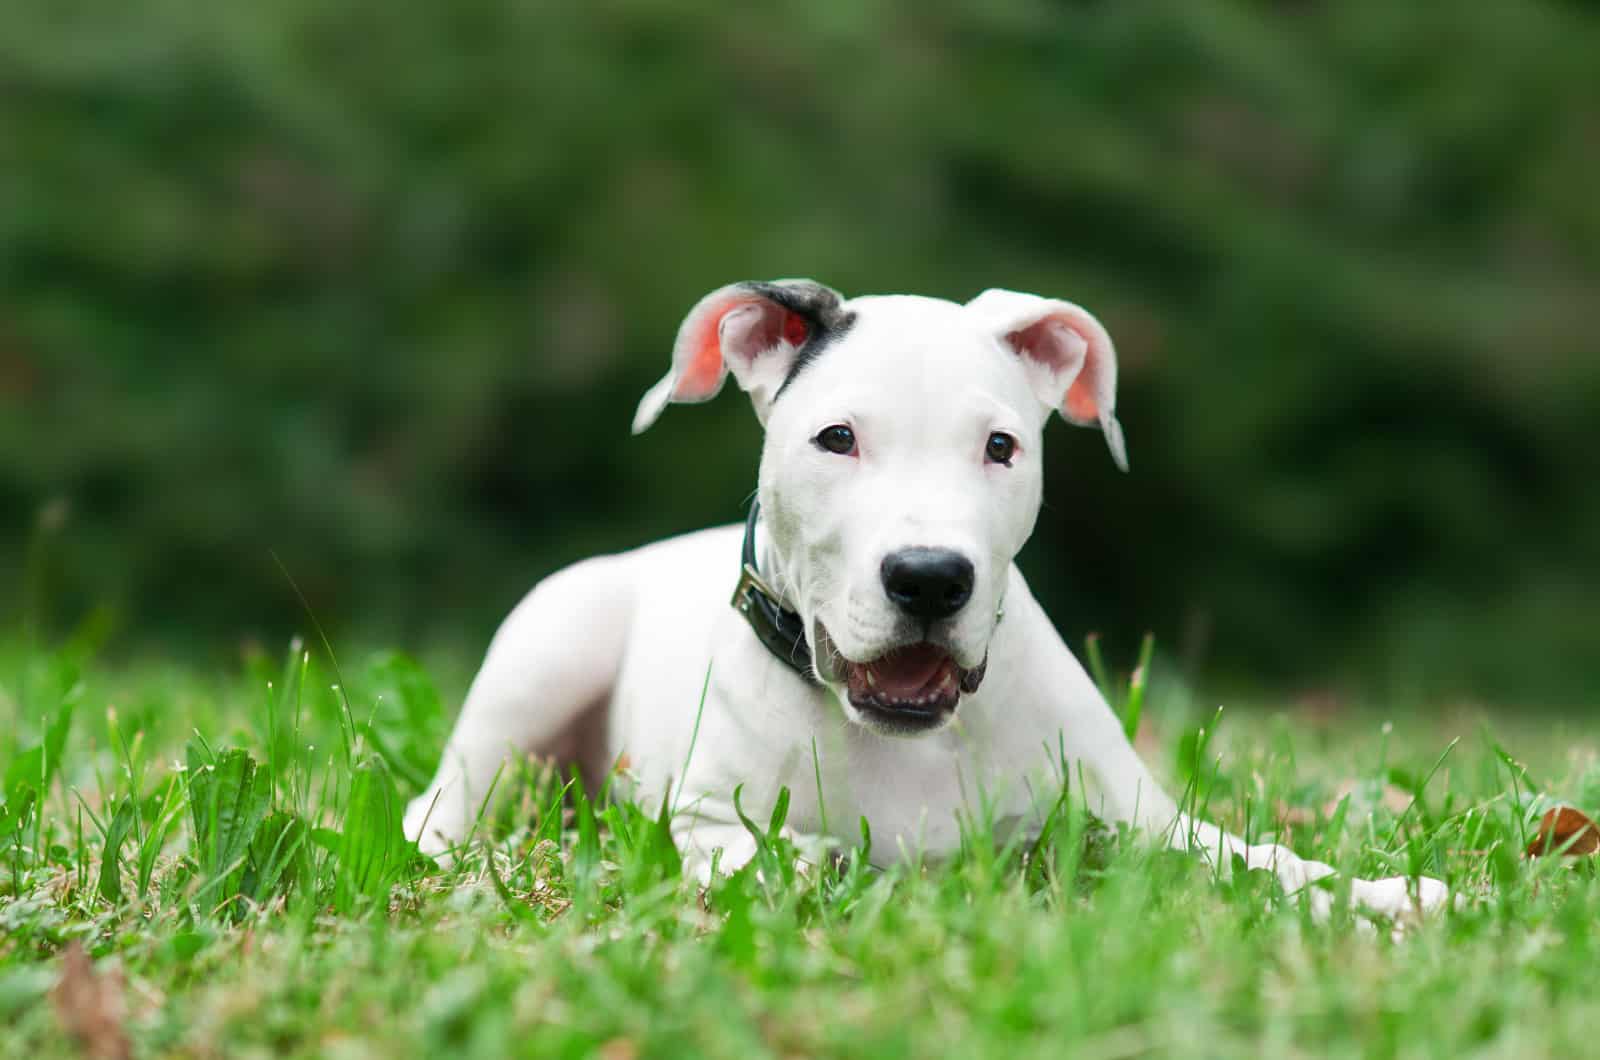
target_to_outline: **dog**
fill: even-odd
[[[1156,782],[1127,740],[1120,722],[1037,603],[1013,560],[1032,532],[1041,502],[1044,428],[1053,414],[1100,431],[1115,463],[1126,471],[1125,441],[1115,413],[1118,366],[1111,337],[1092,315],[1074,303],[995,288],[964,304],[903,294],[848,299],[813,280],[734,283],[702,298],[679,327],[669,373],[641,399],[632,431],[643,433],[670,403],[710,401],[731,374],[765,428],[756,504],[748,521],[581,562],[544,579],[511,613],[493,640],[428,789],[408,805],[403,831],[428,854],[446,853],[465,838],[508,756],[539,752],[587,762],[590,775],[627,756],[636,797],[649,806],[667,800],[686,871],[702,880],[750,861],[757,849],[735,806],[769,808],[788,789],[787,833],[805,857],[825,857],[866,819],[874,857],[939,857],[959,847],[963,818],[981,812],[1006,834],[1037,827],[1068,779],[1103,821],[1128,824],[1230,871],[1235,863],[1275,873],[1287,893],[1307,892],[1318,915],[1331,909],[1330,889],[1307,887],[1335,870],[1275,844],[1253,845],[1183,812]],[[1373,916],[1403,918],[1441,905],[1449,892],[1438,880],[1348,880],[1353,906]]]

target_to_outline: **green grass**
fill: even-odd
[[[1520,857],[1548,798],[1600,809],[1595,731],[1556,721],[1394,707],[1393,726],[1372,711],[1230,710],[1220,728],[1159,677],[1139,689],[1146,754],[1178,790],[1192,781],[1216,820],[1367,875],[1421,870],[1477,899],[1404,934],[1360,932],[1346,909],[1321,926],[1258,873],[1220,881],[1195,861],[1104,830],[1076,809],[1061,814],[1038,843],[997,846],[976,821],[965,853],[945,865],[877,872],[857,861],[797,876],[781,840],[767,843],[758,863],[704,893],[680,878],[662,817],[650,807],[583,799],[534,767],[503,777],[509,794],[470,853],[446,870],[416,856],[399,834],[399,809],[424,781],[448,727],[448,710],[421,669],[395,656],[349,661],[342,677],[298,651],[213,674],[175,666],[99,667],[78,646],[46,651],[0,643],[0,773],[0,1056],[77,1056],[52,995],[68,947],[81,943],[103,977],[122,976],[123,1024],[137,1056],[256,1056],[866,1055],[1571,1056],[1593,1053],[1600,1020],[1600,894],[1592,864]]]

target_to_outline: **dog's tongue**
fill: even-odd
[[[946,651],[930,643],[920,643],[899,648],[872,662],[851,667],[848,680],[853,693],[872,691],[891,699],[909,699],[915,697],[941,677],[944,666],[954,664]]]

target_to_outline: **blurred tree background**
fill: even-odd
[[[903,290],[964,299],[991,285],[1069,297],[1096,310],[1119,344],[1132,476],[1118,476],[1093,434],[1052,427],[1047,506],[1022,564],[1068,637],[1103,628],[1124,656],[1145,628],[1207,677],[1295,688],[1340,683],[1523,703],[1593,704],[1600,627],[1600,12],[1582,3],[1223,2],[791,2],[752,6],[625,0],[581,4],[464,0],[442,4],[9,1],[0,12],[0,596],[56,630],[109,603],[124,647],[205,652],[254,636],[270,642],[305,622],[275,551],[331,630],[410,646],[442,639],[474,654],[519,594],[562,562],[739,516],[754,479],[759,430],[740,397],[673,411],[643,439],[627,434],[634,401],[663,371],[677,321],[704,291],[736,279],[810,275],[851,294]]]

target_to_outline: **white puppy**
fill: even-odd
[[[992,289],[965,305],[913,296],[842,298],[813,281],[729,285],[699,301],[680,328],[669,374],[643,397],[633,427],[644,431],[668,403],[710,400],[731,373],[766,428],[759,477],[759,518],[580,563],[545,579],[504,622],[471,689],[431,787],[408,807],[404,830],[430,853],[462,841],[508,755],[555,752],[600,768],[626,754],[646,804],[673,803],[673,832],[691,870],[706,878],[718,848],[724,869],[747,862],[755,848],[732,803],[736,786],[747,811],[763,815],[785,786],[792,795],[786,825],[803,851],[850,839],[865,816],[874,835],[873,857],[947,853],[958,847],[962,814],[982,814],[1006,828],[1034,829],[1060,790],[1063,765],[1095,813],[1213,858],[1273,870],[1291,892],[1334,870],[1275,845],[1251,845],[1178,811],[1126,741],[1120,723],[1036,602],[1012,560],[1031,533],[1041,501],[1043,430],[1052,413],[1101,430],[1118,465],[1127,466],[1114,408],[1118,365],[1109,335],[1087,311],[1069,302]],[[1391,917],[1440,903],[1447,892],[1436,880],[1350,881],[1355,903]],[[1325,912],[1330,896],[1316,890],[1314,907]]]

